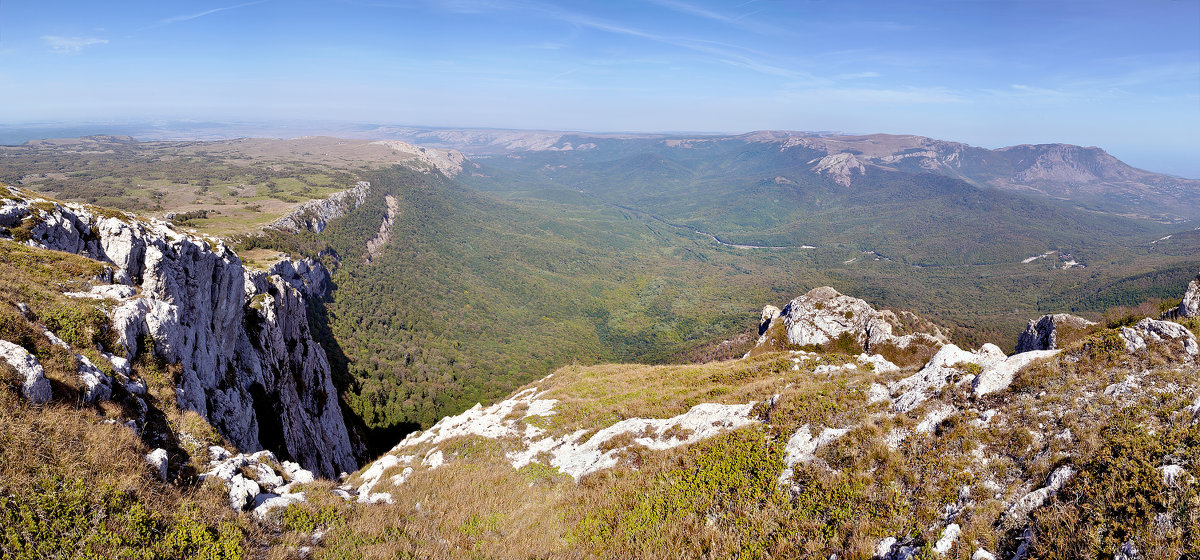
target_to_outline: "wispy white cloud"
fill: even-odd
[[[862,79],[877,78],[882,76],[879,72],[869,71],[863,71],[865,72],[848,73],[838,74],[833,77],[834,80],[851,80]]]
[[[757,12],[749,12],[736,17],[723,14],[680,0],[650,0],[655,4],[677,12],[702,18],[722,23],[758,33],[777,33],[782,31],[776,27],[745,19]]]
[[[911,87],[909,88],[819,88],[799,90],[785,95],[790,100],[816,104],[824,104],[834,101],[844,106],[882,106],[935,105],[969,103],[970,99],[960,92],[940,87]]]
[[[88,47],[96,45],[107,44],[109,40],[92,37],[74,37],[52,36],[47,35],[40,38],[50,47],[52,52],[59,54],[78,54]]]
[[[255,1],[229,6],[215,8],[196,13],[179,15],[163,19],[147,27],[149,28],[161,27],[172,24],[195,19],[221,12],[250,6],[264,3],[269,0],[257,0]]]

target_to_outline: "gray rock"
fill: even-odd
[[[107,401],[111,399],[112,389],[112,380],[104,372],[100,370],[85,356],[76,354],[79,364],[78,376],[84,391],[84,401],[91,402]]]
[[[762,309],[759,327],[759,336],[763,335],[769,327],[772,321],[780,315],[781,311],[779,308],[772,305],[767,305]]]
[[[255,517],[261,520],[265,518],[273,510],[279,508],[285,508],[292,504],[306,501],[304,494],[285,494],[263,493],[255,497],[252,506]]]
[[[943,530],[938,540],[934,546],[934,552],[943,556],[947,555],[950,551],[961,532],[959,524],[951,523]]]
[[[1195,317],[1200,316],[1200,273],[1196,278],[1190,282],[1178,310],[1179,315],[1186,317]]]
[[[300,465],[296,463],[288,461],[283,461],[281,465],[284,475],[292,482],[302,484],[310,483],[314,481],[313,473],[300,467]]]
[[[893,401],[892,410],[898,413],[906,413],[914,409],[939,391],[957,376],[963,375],[963,365],[974,364],[986,368],[1005,361],[1004,353],[993,344],[985,344],[979,349],[973,352],[963,350],[953,344],[945,344],[917,373],[888,385],[889,392],[901,394]]]
[[[1132,353],[1144,350],[1148,347],[1148,342],[1178,342],[1186,353],[1192,357],[1200,356],[1200,349],[1195,336],[1190,330],[1175,322],[1144,318],[1132,327],[1122,327],[1119,331],[1120,336],[1124,339],[1127,351]]]
[[[145,456],[146,461],[155,471],[160,480],[167,480],[168,474],[168,455],[165,449],[159,448],[154,450]]]
[[[1019,337],[1015,352],[1020,353],[1041,350],[1053,350],[1058,348],[1058,331],[1064,327],[1083,329],[1096,325],[1094,322],[1069,314],[1052,314],[1043,316],[1036,320],[1029,321],[1025,330]]]
[[[298,260],[283,259],[268,269],[267,275],[276,275],[303,294],[307,298],[321,299],[332,290],[332,283],[329,273],[321,263],[310,258]]]
[[[260,494],[260,487],[255,481],[247,479],[240,474],[234,474],[228,482],[228,494],[231,508],[238,511],[243,510],[254,498]]]
[[[1184,326],[1174,322],[1147,318],[1141,320],[1135,325],[1135,329],[1148,333],[1148,338],[1160,341],[1166,340],[1179,341],[1188,355],[1195,357],[1200,353],[1200,347],[1197,343],[1195,335]]]
[[[901,323],[896,314],[890,311],[877,311],[863,300],[843,295],[830,287],[819,287],[790,302],[781,310],[777,320],[782,320],[786,330],[786,343],[794,346],[821,345],[838,339],[844,335],[849,335],[869,353],[874,345],[890,343],[902,348],[914,343],[938,346],[948,343],[947,337],[938,330],[932,334],[920,333],[897,336],[893,334],[893,328]],[[764,336],[760,336],[758,345],[773,344]]]
[[[1119,549],[1114,553],[1113,560],[1137,560],[1143,557],[1140,550],[1136,548],[1132,541],[1125,541]]]
[[[972,382],[972,393],[977,397],[1007,389],[1012,382],[1016,372],[1038,359],[1050,358],[1058,354],[1061,350],[1030,350],[987,365]]]
[[[287,215],[278,219],[266,227],[296,232],[307,230],[318,234],[327,226],[328,222],[342,216],[363,204],[371,187],[369,182],[361,181],[352,188],[335,194],[326,199],[309,201],[301,205]]]
[[[44,375],[44,371],[38,360],[21,346],[4,340],[0,340],[0,357],[16,370],[18,378],[22,380],[22,393],[30,402],[41,404],[50,400],[52,396],[51,385]]]
[[[1147,349],[1146,342],[1139,332],[1132,328],[1122,326],[1119,330],[1119,334],[1124,341],[1127,352],[1133,353]]]
[[[140,295],[127,300],[110,312],[114,327],[130,361],[140,350],[142,340],[153,340],[153,353],[181,366],[176,393],[180,407],[198,412],[236,447],[248,450],[263,449],[262,441],[275,442],[303,467],[329,477],[357,466],[325,354],[308,329],[306,293],[316,294],[327,288],[327,272],[313,263],[291,264],[289,278],[245,270],[237,256],[220,241],[179,234],[162,222],[98,217],[81,205],[54,205],[50,211],[31,210],[24,200],[26,211],[39,212],[39,224],[31,230],[31,242],[42,247],[79,254],[115,266],[114,281],[140,286]],[[273,422],[259,422],[262,414],[271,415]],[[356,197],[365,197],[365,186]]]
[[[1076,472],[1070,466],[1064,466],[1055,470],[1050,476],[1045,486],[1028,493],[1016,501],[1007,509],[1006,514],[1009,519],[1017,523],[1022,523],[1034,509],[1040,507],[1060,490]]]
[[[80,366],[77,371],[81,385],[84,391],[84,400],[88,402],[95,402],[109,400],[111,396],[112,379],[100,370],[85,356],[81,354],[74,354]],[[44,330],[43,334],[51,343],[72,352],[69,345],[48,330]]]

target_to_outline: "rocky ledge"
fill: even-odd
[[[180,233],[156,220],[145,221],[80,205],[42,199],[12,188],[13,197],[0,201],[0,225],[8,237],[34,246],[82,255],[111,266],[100,280],[111,284],[74,296],[113,300],[110,316],[124,355],[109,357],[117,374],[128,371],[128,361],[145,351],[180,366],[174,389],[180,408],[197,412],[240,450],[268,450],[329,478],[356,469],[356,460],[323,348],[312,338],[307,317],[307,298],[328,290],[328,275],[316,261],[282,262],[267,272],[248,271],[234,252],[218,239]],[[41,400],[45,391],[37,379],[36,366],[5,345],[7,362],[22,362],[29,398]],[[117,382],[91,367],[88,393],[94,398],[105,398],[105,388]]]

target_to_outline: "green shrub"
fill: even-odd
[[[18,495],[0,495],[0,557],[14,559],[71,558],[200,558],[213,560],[242,558],[244,554],[241,529],[227,522],[214,527],[198,520],[194,511],[184,505],[174,517],[164,517],[149,510],[130,494],[107,487],[99,489],[91,488],[81,479],[70,480],[44,471],[30,490]]]

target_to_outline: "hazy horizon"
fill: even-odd
[[[662,0],[643,2],[546,2],[518,0],[390,1],[256,1],[249,2],[123,3],[116,5],[75,2],[6,2],[0,5],[0,122],[129,123],[163,120],[280,122],[298,120],[455,128],[648,132],[675,131],[834,130],[858,133],[914,134],[986,147],[1057,142],[1101,147],[1136,168],[1200,178],[1200,56],[1200,2],[1130,2],[810,2]]]

